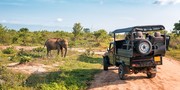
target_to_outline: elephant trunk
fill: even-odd
[[[65,52],[64,57],[66,57],[67,51],[67,47],[65,47]]]

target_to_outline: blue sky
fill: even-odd
[[[9,28],[17,29],[24,27],[26,27],[33,31],[34,30],[57,30],[72,31],[73,24],[79,21],[83,27],[88,28],[94,31],[100,29],[106,29],[107,31],[111,31],[118,28],[122,28],[130,26],[142,25],[157,24],[163,24],[169,30],[173,30],[173,23],[180,21],[180,0],[0,0],[0,23],[7,26]]]

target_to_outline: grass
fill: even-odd
[[[40,57],[38,58],[32,57],[33,60],[29,62],[38,63],[40,63],[48,65],[51,65],[57,62],[59,62],[59,66],[60,65],[58,70],[51,71],[39,74],[34,74],[28,75],[21,73],[14,72],[10,70],[7,69],[6,66],[2,65],[0,65],[1,68],[0,73],[0,80],[3,80],[3,83],[0,83],[0,90],[10,90],[8,89],[15,90],[83,90],[87,89],[90,84],[90,81],[93,80],[93,76],[97,73],[101,71],[101,67],[102,67],[101,63],[102,61],[101,56],[91,55],[87,55],[83,53],[78,53],[74,51],[69,51],[67,57],[65,58],[59,57],[61,56],[56,56],[56,52],[52,52],[54,53],[56,57],[50,58]],[[1,60],[2,62],[6,62],[5,64],[11,63],[5,61],[9,61],[10,60],[4,58],[7,58],[8,56],[7,54],[6,56],[2,58],[5,60]],[[1,53],[2,57],[4,54]],[[17,61],[19,60],[15,60],[13,61]],[[44,55],[46,54],[41,54]]]
[[[167,51],[166,55],[169,57],[174,58],[172,59],[179,60],[180,62],[180,50],[176,49],[177,50],[173,49],[170,49],[170,51]]]

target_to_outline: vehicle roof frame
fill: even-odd
[[[165,27],[162,25],[147,25],[143,26],[137,26],[125,28],[113,30],[115,31],[111,32],[115,34],[116,33],[124,33],[137,31],[141,31],[145,32],[150,31],[156,31],[165,30]]]

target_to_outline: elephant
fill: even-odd
[[[61,57],[66,57],[68,45],[68,40],[60,38],[51,38],[47,40],[44,45],[45,46],[47,47],[47,58],[49,55],[49,51],[51,56],[51,50],[57,50],[57,54],[59,55],[59,51],[61,50]],[[63,47],[65,49],[65,53],[63,56]]]

